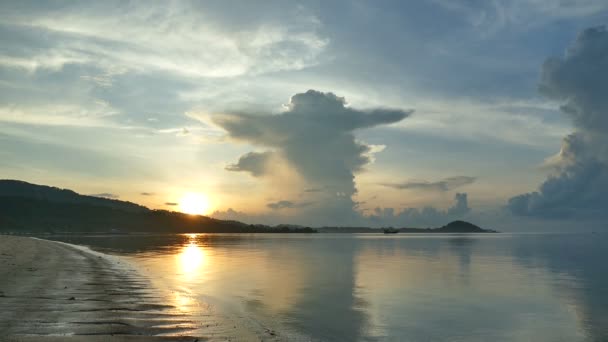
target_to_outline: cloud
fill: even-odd
[[[182,114],[197,104],[207,108],[237,101],[232,96],[240,83],[239,76],[253,78],[280,71],[301,70],[321,63],[330,41],[321,33],[323,26],[312,11],[303,6],[295,6],[285,3],[259,3],[247,6],[247,14],[232,10],[230,4],[185,2],[146,4],[140,2],[126,3],[62,3],[33,5],[0,2],[0,40],[4,43],[0,52],[0,104],[0,121],[40,125],[166,128],[187,126],[177,134],[193,140],[196,132],[188,126],[194,121]],[[189,93],[195,94],[195,98],[188,98]]]
[[[462,13],[472,26],[479,28],[481,33],[485,28],[484,34],[494,33],[500,29],[509,28],[523,29],[549,23],[553,21],[591,16],[600,13],[608,9],[608,4],[602,1],[590,0],[565,1],[543,0],[518,0],[488,1],[468,0],[464,1],[456,0],[430,0],[448,10]]]
[[[141,192],[140,195],[145,196],[153,196],[156,194],[152,192]]]
[[[164,204],[167,206],[175,206],[179,205],[179,203],[173,202],[165,202]]]
[[[454,204],[447,209],[443,210],[430,206],[422,208],[407,208],[400,210],[393,208],[375,208],[369,215],[358,215],[356,219],[350,222],[338,221],[328,224],[322,221],[313,222],[305,219],[304,215],[296,215],[290,210],[280,210],[287,209],[303,208],[306,213],[316,213],[328,203],[298,202],[283,200],[267,204],[269,208],[274,209],[270,212],[253,214],[240,211],[230,208],[223,211],[215,211],[211,216],[218,219],[233,220],[254,224],[259,223],[272,225],[282,223],[286,220],[293,223],[316,226],[332,225],[343,226],[371,226],[376,227],[387,226],[410,227],[437,227],[458,219],[464,219],[470,216],[471,210],[468,204],[468,197],[466,193],[456,193],[454,199]]]
[[[457,193],[454,198],[456,203],[451,207],[448,209],[447,214],[449,216],[453,216],[455,217],[462,216],[470,212],[471,209],[469,208],[468,203],[468,197],[466,193]]]
[[[354,180],[355,173],[363,170],[364,166],[370,162],[369,154],[372,150],[371,146],[355,140],[354,131],[398,122],[409,116],[411,111],[381,108],[366,110],[355,109],[347,106],[345,99],[334,94],[310,90],[304,93],[294,94],[284,112],[272,115],[256,115],[249,113],[237,113],[213,116],[213,122],[225,130],[232,139],[272,149],[264,153],[273,153],[295,169],[309,187],[328,189],[327,193],[316,199],[323,201],[322,211],[317,213],[319,220],[330,222],[343,222],[356,216],[355,205],[352,196],[357,192]],[[260,166],[268,154],[252,153],[242,156],[238,163],[231,165],[231,169],[260,174],[264,168]]]
[[[407,208],[398,212],[393,208],[375,208],[373,212],[368,218],[373,225],[388,225],[404,227],[429,227],[443,225],[454,220],[463,218],[470,213],[471,209],[468,205],[468,197],[466,193],[456,193],[454,199],[455,203],[446,210],[440,210],[433,207],[426,207],[421,209],[417,208]]]
[[[211,4],[200,4],[184,2],[148,4],[136,3],[115,3],[44,5],[34,8],[12,4],[2,4],[2,29],[5,36],[18,36],[6,42],[17,46],[10,55],[0,55],[0,65],[32,71],[43,69],[57,70],[68,64],[94,64],[106,69],[130,70],[138,72],[156,70],[192,77],[229,77],[287,70],[299,70],[315,64],[329,42],[319,34],[320,23],[314,16],[302,9],[284,7],[282,12],[262,5],[250,9],[268,21],[242,20],[238,29],[227,26],[240,21],[240,14],[229,11],[222,12],[234,13],[232,17],[221,18],[221,14],[213,11]],[[111,79],[95,79],[104,85],[111,84]],[[22,46],[21,41],[36,46]]]
[[[296,202],[285,200],[280,200],[280,201],[269,203],[268,202],[267,207],[274,210],[283,209],[303,208],[309,206],[314,203],[312,202]]]
[[[589,154],[595,148],[582,143],[581,136],[573,134],[564,138],[562,150],[559,155],[559,164],[555,165],[556,172],[548,177],[540,186],[537,191],[516,196],[508,200],[508,207],[513,214],[521,216],[533,216],[550,219],[575,218],[586,218],[590,219],[608,217],[606,211],[608,204],[605,189],[608,189],[608,164]]]
[[[0,122],[37,125],[55,126],[106,127],[110,127],[115,126],[103,119],[116,115],[116,111],[110,108],[104,103],[97,102],[92,104],[88,107],[67,104],[32,106],[14,106],[0,105]]]
[[[240,157],[237,163],[228,165],[225,169],[229,171],[248,172],[255,177],[260,177],[266,172],[266,168],[268,161],[272,158],[273,152],[250,152]]]
[[[476,179],[475,177],[463,176],[455,176],[453,177],[446,178],[440,181],[433,182],[423,181],[410,181],[402,183],[384,183],[381,185],[388,187],[401,190],[408,189],[412,190],[435,191],[446,192],[451,190],[465,185],[472,184]]]
[[[105,198],[110,199],[118,199],[119,197],[119,195],[110,193],[100,193],[98,194],[90,194],[89,196]]]
[[[572,119],[576,127],[589,132],[605,132],[605,128],[608,127],[608,99],[605,95],[608,87],[608,81],[602,74],[608,70],[608,60],[606,56],[608,49],[608,33],[605,26],[588,28],[580,34],[574,44],[568,49],[564,58],[550,58],[543,63],[539,92],[549,98],[563,103],[561,110]]]
[[[232,208],[228,208],[227,210],[223,211],[218,210],[214,211],[211,215],[211,217],[218,219],[227,220],[233,220],[245,222],[250,223],[252,223],[256,220],[251,220],[249,215],[243,212],[235,210]]]
[[[212,213],[211,217],[218,219],[227,220],[231,220],[243,222],[251,224],[264,224],[273,225],[281,223],[287,222],[294,223],[290,216],[289,218],[280,215],[284,212],[275,210],[270,213],[258,213],[256,214],[248,213],[230,208],[226,210],[217,210]]]
[[[608,57],[608,32],[604,26],[585,29],[562,58],[550,58],[543,63],[539,92],[549,98],[563,103],[560,110],[570,118],[577,130],[563,139],[561,151],[555,156],[550,158],[548,164],[555,170],[536,191],[516,196],[509,200],[507,207],[515,215],[549,218],[589,218],[608,217],[608,198],[604,192],[608,187],[608,117],[608,98],[605,93],[608,88]]]

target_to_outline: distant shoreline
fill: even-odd
[[[321,233],[383,233],[387,234],[401,233],[406,234],[435,233],[457,233],[461,234],[480,233],[499,233],[498,231],[489,229],[484,229],[469,222],[456,220],[449,223],[444,226],[436,228],[395,228],[391,227],[381,228],[359,227],[322,227],[316,229]]]
[[[481,228],[471,223],[463,221],[453,221],[442,227],[436,228],[401,228],[341,227],[327,226],[319,228],[293,224],[268,225],[264,224],[253,224],[232,220],[224,220],[202,215],[192,215],[179,212],[163,210],[153,210],[134,203],[110,199],[82,195],[70,190],[12,180],[0,180],[0,232],[15,233],[56,234],[106,234],[111,235],[145,233],[278,233],[294,233],[299,234],[322,233],[383,233],[383,229],[398,230],[399,233],[496,233],[496,231]]]

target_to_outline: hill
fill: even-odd
[[[495,232],[497,231],[483,229],[480,227],[468,222],[464,221],[457,220],[450,223],[442,227],[434,229],[436,232],[451,233],[480,233]]]
[[[112,208],[132,212],[145,212],[151,210],[143,206],[130,202],[79,194],[71,190],[49,186],[33,184],[22,181],[14,180],[0,180],[0,197],[7,197],[24,198],[36,200],[40,200],[55,203],[63,203],[84,204]]]
[[[12,180],[0,180],[0,231],[18,233],[54,232],[59,233],[105,233],[116,232],[201,233],[310,233],[316,230],[306,227],[253,225],[235,221],[226,221],[198,215],[191,215],[163,210],[153,210],[134,203],[79,194],[71,190]]]

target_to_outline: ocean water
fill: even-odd
[[[122,256],[134,264],[160,287],[167,289],[167,301],[200,322],[200,334],[207,332],[237,339],[254,339],[318,341],[608,341],[608,233],[558,234],[500,234],[351,234],[193,234],[185,235],[52,237],[59,240],[85,245],[102,252]]]

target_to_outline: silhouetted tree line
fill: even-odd
[[[225,221],[203,216],[197,216],[162,210],[123,210],[112,207],[79,203],[54,202],[45,200],[17,197],[0,197],[0,230],[15,232],[145,232],[172,233],[312,233],[317,231],[308,227],[290,227],[284,226],[274,227],[263,225],[253,225],[235,221]]]

